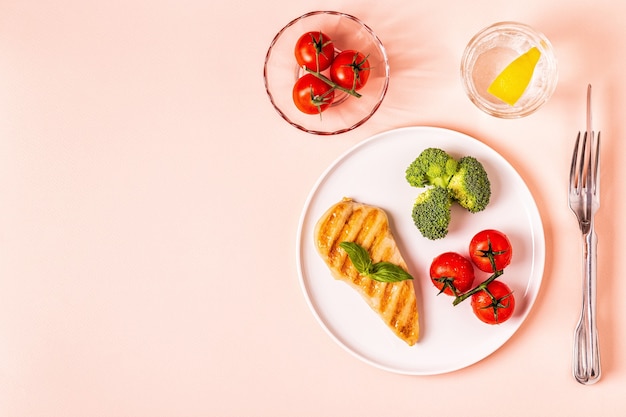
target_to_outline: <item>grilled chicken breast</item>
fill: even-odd
[[[419,327],[417,303],[412,280],[406,280],[392,283],[380,282],[359,274],[346,253],[339,245],[343,241],[356,242],[369,252],[372,262],[388,261],[395,264],[407,271],[407,266],[397,246],[390,229],[387,214],[380,208],[359,203],[347,197],[330,208],[318,221],[315,228],[314,237],[317,250],[329,268],[334,278],[345,282],[358,291],[371,308],[376,312],[395,334],[412,347],[419,339]]]

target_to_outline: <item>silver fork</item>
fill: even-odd
[[[581,142],[581,132],[577,137],[572,158],[569,183],[569,206],[577,217],[583,240],[583,287],[582,308],[579,320],[575,330],[572,365],[574,378],[582,384],[593,384],[600,379],[601,373],[600,356],[596,320],[597,236],[594,229],[594,216],[600,205],[600,133],[596,133],[592,130],[591,109],[591,84],[587,90],[587,129]]]

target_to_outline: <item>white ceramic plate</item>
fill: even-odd
[[[432,127],[408,127],[384,132],[362,142],[342,156],[323,173],[311,192],[302,212],[297,237],[297,265],[304,295],[319,323],[338,344],[360,359],[374,366],[396,373],[415,375],[429,375],[455,371],[480,361],[501,347],[516,331],[527,316],[537,296],[542,279],[545,257],[545,239],[540,216],[533,197],[522,179],[512,166],[490,147],[473,138],[455,131]],[[324,212],[344,197],[351,197],[356,201],[380,207],[387,212],[393,232],[414,279],[420,316],[420,341],[411,347],[394,335],[354,290],[345,283],[332,278],[327,267],[315,249],[313,236],[315,224]],[[493,326],[482,323],[473,315],[469,300],[452,307],[452,297],[440,295],[429,279],[428,271],[432,258],[448,250],[467,254],[469,242],[475,233],[488,228],[498,229],[507,234],[513,247],[513,261],[500,278],[510,286],[516,296],[516,310],[512,318],[500,325]],[[412,205],[420,190],[409,185],[405,179],[405,169],[426,147],[438,147],[458,158],[469,154],[480,160],[488,173],[493,188],[489,206],[483,212],[472,214],[454,205],[448,234],[444,239],[433,241],[423,238],[414,225],[411,216]],[[490,275],[476,269],[477,283]]]

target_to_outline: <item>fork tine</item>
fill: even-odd
[[[577,169],[578,155],[579,145],[581,133],[579,132],[576,139],[573,152],[570,169],[569,185],[569,189],[570,193],[574,191],[579,187],[577,183],[578,179],[576,174],[577,172],[576,167]]]
[[[575,179],[576,183],[577,195],[584,191],[589,183],[590,179],[590,170],[587,165],[589,163],[588,150],[588,134],[586,131],[582,136],[582,143],[579,144],[577,139],[577,148],[579,153],[577,156],[577,165],[576,177]]]
[[[582,149],[583,147],[582,154],[580,172],[581,176],[585,175],[584,176],[584,181],[582,185],[585,191],[589,190],[593,186],[592,179],[593,167],[592,169],[593,156],[593,146],[592,142],[593,138],[593,133],[589,132],[585,132],[583,142]],[[587,147],[589,148],[587,151]]]
[[[594,178],[594,183],[593,181],[594,187],[593,192],[595,196],[599,197],[600,189],[600,138],[601,134],[599,131],[596,138],[595,155]]]
[[[591,98],[592,88],[591,84],[589,84],[587,90],[587,111],[586,126],[587,132],[592,132],[592,119]]]

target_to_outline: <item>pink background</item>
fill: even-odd
[[[623,188],[616,179],[624,178],[626,91],[623,68],[626,64],[626,6],[613,0],[438,1],[286,1],[261,2],[188,0],[60,1],[5,0],[0,3],[0,411],[1,417],[65,416],[266,416],[495,415],[508,408],[507,415],[615,416],[625,412],[626,286],[621,265],[625,227]],[[299,286],[295,258],[296,231],[302,207],[317,178],[341,153],[375,133],[412,125],[442,126],[476,136],[505,157],[522,175],[536,199],[544,223],[547,248],[545,275],[536,304],[520,330],[495,354],[463,370],[438,376],[412,377],[388,373],[357,360],[332,341],[313,318]],[[380,36],[390,56],[391,80],[387,96],[378,112],[362,127],[337,137],[313,137],[286,124],[273,109],[264,90],[262,72],[266,49],[279,28],[306,11],[326,9],[343,11],[361,18]],[[536,114],[519,120],[498,120],[479,111],[464,95],[457,70],[465,44],[480,29],[501,19],[525,22],[544,32],[552,42],[559,60],[560,80],[552,100]],[[567,173],[574,136],[583,127],[586,84],[595,86],[595,125],[603,133],[603,200],[597,223],[599,246],[598,316],[604,375],[596,386],[580,386],[571,376],[572,333],[580,311],[580,237],[566,200]]]

